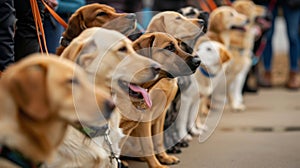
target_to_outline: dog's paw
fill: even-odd
[[[157,158],[161,164],[170,165],[178,164],[180,161],[177,157],[169,155],[157,155]]]
[[[232,107],[233,111],[236,112],[242,112],[246,110],[246,106],[243,104],[233,104]]]
[[[188,142],[192,141],[193,138],[192,137],[190,134],[187,134],[183,139],[183,140]]]

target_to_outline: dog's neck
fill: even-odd
[[[0,145],[0,158],[3,158],[13,163],[14,164],[23,168],[36,168],[41,167],[42,163],[43,162],[37,163],[36,163],[27,158],[23,156],[23,154],[16,150],[14,150],[4,145]]]
[[[16,150],[29,159],[34,163],[38,163],[43,162],[50,158],[54,148],[58,146],[60,142],[63,137],[63,126],[60,125],[59,128],[51,128],[44,124],[37,124],[33,125],[31,121],[27,120],[18,110],[19,110],[11,97],[7,95],[5,98],[1,97],[0,96],[0,100],[3,106],[4,106],[0,113],[0,144],[4,145],[13,150]],[[61,139],[58,139],[58,136],[61,136]]]
[[[230,40],[229,31],[224,30],[224,32],[218,32],[210,30],[208,30],[206,34],[209,38],[210,39],[221,43],[225,45],[226,48],[228,48],[230,43]]]

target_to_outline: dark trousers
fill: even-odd
[[[30,4],[30,0],[0,0],[0,61],[0,71],[2,71],[10,64],[23,58],[29,54],[39,52],[39,47],[35,25]],[[41,2],[37,0],[41,13],[43,18],[43,6]]]

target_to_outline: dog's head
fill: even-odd
[[[78,37],[73,40],[68,48],[62,53],[62,57],[73,60],[85,69],[89,73],[90,77],[94,81],[97,86],[104,87],[109,93],[112,92],[125,99],[131,98],[131,102],[142,102],[143,105],[152,106],[147,92],[144,88],[140,87],[143,83],[147,82],[156,78],[160,70],[160,65],[154,61],[137,54],[132,47],[132,42],[127,37],[116,31],[99,28],[91,28],[82,32]]]
[[[191,48],[181,40],[177,39],[170,35],[166,33],[160,32],[156,32],[152,33],[148,33],[144,34],[133,43],[133,48],[140,54],[156,61],[162,65],[161,69],[171,76],[175,77],[179,76],[190,75],[195,72],[195,71],[200,64],[200,60],[197,55],[193,56],[193,49]]]
[[[196,18],[190,19],[192,18],[187,18],[179,13],[178,12],[166,11],[167,12],[163,12],[159,13],[153,17],[148,26],[146,32],[165,32],[177,38],[182,40],[187,43],[194,40],[199,37],[202,31],[203,27],[203,21]]]
[[[205,33],[206,33],[208,24],[209,13],[205,11],[202,11],[197,8],[190,6],[186,6],[188,7],[181,8],[178,12],[184,16],[188,18],[195,18],[200,19],[204,21],[203,26],[203,30],[201,30]]]
[[[9,94],[5,99],[10,99],[15,104],[10,107],[9,116],[14,116],[17,118],[12,122],[17,122],[23,135],[27,136],[35,142],[33,142],[42,153],[57,147],[62,139],[68,124],[79,126],[81,128],[81,124],[92,125],[104,124],[112,112],[114,106],[111,102],[110,96],[100,90],[94,90],[91,84],[88,82],[86,74],[80,67],[68,60],[60,59],[54,55],[46,56],[39,54],[35,54],[24,59],[8,68],[1,80],[1,84]],[[2,101],[3,99],[0,95]]]
[[[265,17],[267,13],[267,11],[265,7],[260,5],[256,5],[253,1],[247,0],[238,0],[240,1],[235,1],[232,5],[233,8],[238,12],[242,14],[243,14],[249,18],[251,24],[254,24],[258,18],[263,17]]]
[[[64,33],[63,36],[70,40],[76,37],[84,30],[91,27],[104,27],[110,29],[116,30],[124,34],[128,34],[135,29],[136,23],[136,18],[135,14],[119,13],[116,12],[115,9],[109,6],[102,4],[95,3],[93,4],[86,5],[80,8],[71,16],[69,20],[67,29]]]
[[[245,30],[245,27],[249,22],[248,18],[244,15],[237,12],[234,8],[227,6],[223,6],[217,8],[211,12],[209,19],[208,31],[210,31],[218,33],[226,31],[233,29],[236,29]]]
[[[223,64],[229,61],[232,57],[231,53],[229,52],[223,44],[216,41],[206,41],[194,47],[196,48],[195,49],[202,61],[201,67],[205,69],[210,74],[215,74],[219,73],[220,70],[222,70]]]

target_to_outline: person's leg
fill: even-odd
[[[286,22],[288,38],[289,42],[289,47],[290,45],[289,51],[289,55],[290,71],[289,78],[287,83],[287,87],[291,89],[295,89],[299,88],[299,84],[296,79],[296,74],[298,71],[298,58],[300,49],[299,42],[298,33],[299,27],[299,23],[297,22],[300,18],[300,9],[293,9],[289,8],[286,4],[283,4],[283,11]]]
[[[14,38],[13,40],[14,32],[15,12],[15,10],[13,6],[13,0],[4,0],[0,2],[0,29],[0,52],[1,50],[0,59],[0,71],[2,71],[10,64],[14,62]]]
[[[44,19],[44,27],[46,40],[48,52],[51,53],[55,54],[56,53],[56,49],[59,45],[60,38],[62,34],[63,30],[63,27],[51,16],[47,14]]]
[[[16,22],[15,43],[15,61],[17,61],[32,53],[39,52],[39,45],[37,37],[36,29],[30,4],[30,0],[14,0],[16,12],[17,22]],[[42,17],[43,15],[43,9],[42,11],[43,6],[41,2],[37,0]]]
[[[271,27],[266,33],[267,40],[265,48],[262,55],[263,64],[264,66],[265,72],[263,76],[259,81],[260,86],[265,87],[270,87],[272,86],[271,77],[272,62],[273,52],[272,45],[273,35],[275,27],[275,22],[278,12],[278,5],[276,5],[272,12],[273,17],[272,20],[272,25]]]

